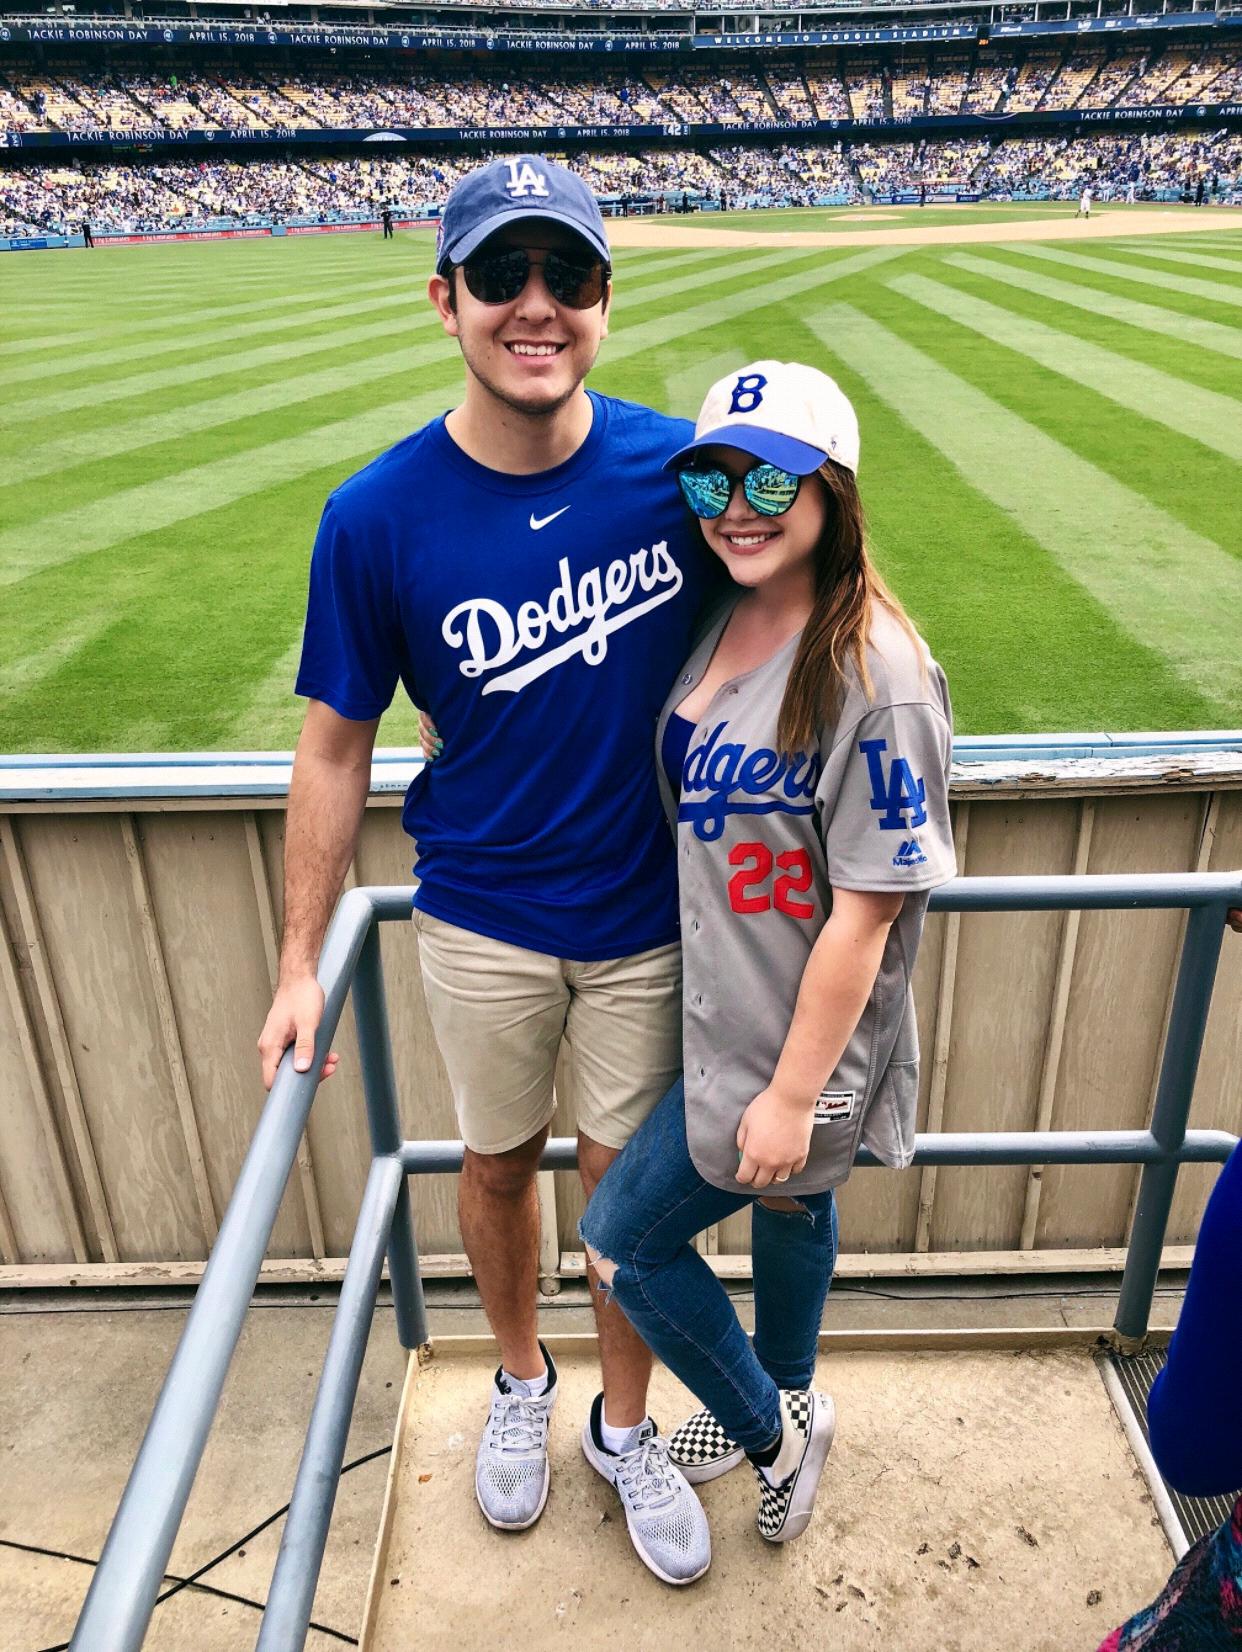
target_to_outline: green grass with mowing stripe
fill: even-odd
[[[1089,245],[619,252],[616,315],[593,382],[601,389],[692,416],[707,382],[760,355],[813,360],[837,375],[856,402],[863,428],[862,482],[877,558],[948,670],[960,732],[1232,726],[1242,723],[1235,598],[1242,590],[1237,430],[1242,429],[1242,263],[1221,233]],[[325,494],[370,457],[457,396],[461,362],[425,305],[431,237],[412,233],[387,244],[361,237],[163,246],[0,259],[0,751],[283,748],[294,742],[302,709],[291,693],[311,543]],[[746,229],[859,228],[837,213],[737,214]],[[410,708],[395,705],[381,725],[381,743],[408,744],[415,728]],[[1073,207],[980,208],[969,220],[1010,221]],[[884,221],[962,222],[965,210],[927,208]]]

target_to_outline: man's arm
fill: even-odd
[[[270,1089],[285,1048],[294,1042],[296,1069],[308,1070],[325,999],[315,974],[323,939],[357,843],[370,782],[371,760],[379,718],[361,721],[344,718],[322,701],[310,700],[294,759],[286,822],[284,924],[277,990],[258,1044],[265,1088]],[[321,1077],[330,1077],[338,1062],[337,1052],[329,1053]]]

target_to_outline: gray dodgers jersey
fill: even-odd
[[[817,1102],[807,1166],[780,1187],[782,1194],[819,1192],[846,1180],[861,1141],[885,1164],[902,1169],[913,1159],[919,1051],[910,982],[930,891],[957,872],[947,803],[953,717],[944,674],[921,644],[927,676],[920,671],[920,651],[886,608],[876,603],[868,652],[873,694],[869,703],[851,661],[839,716],[821,732],[819,748],[787,761],[777,751],[777,722],[798,636],[760,667],[721,686],[694,730],[677,803],[658,764],[662,793],[677,839],[683,955],[684,1062],[688,1142],[695,1165],[709,1183],[731,1192],[753,1192],[736,1181],[738,1127],[745,1108],[772,1080],[789,1027],[808,958],[831,910],[832,888],[908,894],[889,933],[875,985],[857,1026]],[[728,611],[709,630],[685,666],[657,722],[657,753],[669,717],[702,678],[727,620]]]

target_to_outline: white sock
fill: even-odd
[[[805,1441],[799,1430],[787,1424],[782,1406],[782,1432],[780,1448],[776,1458],[770,1466],[761,1466],[761,1472],[771,1486],[778,1487],[794,1472],[801,1457]]]
[[[602,1443],[607,1451],[614,1454],[623,1454],[632,1444],[631,1438],[642,1424],[626,1425],[617,1428],[608,1423],[605,1408],[601,1413],[600,1431]]]
[[[549,1374],[546,1366],[538,1377],[526,1379],[517,1377],[502,1368],[502,1375],[511,1392],[529,1397],[539,1397],[546,1393],[549,1381]]]

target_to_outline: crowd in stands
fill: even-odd
[[[1208,201],[1238,200],[1242,192],[1242,133],[1222,131],[1207,135],[1182,131],[1177,133],[1134,133],[1094,134],[1087,142],[1065,138],[1002,143],[979,165],[972,184],[989,197],[1002,199],[1041,192],[1060,200],[1074,197],[1089,182],[1100,199],[1139,200],[1174,191],[1192,195],[1202,179]]]
[[[603,200],[620,210],[678,210],[683,202],[729,208],[861,202],[899,192],[980,194],[997,199],[1031,196],[1071,199],[1089,182],[1098,200],[1147,199],[1193,193],[1201,179],[1208,202],[1242,201],[1242,134],[1224,130],[1214,133],[1109,132],[1071,139],[1005,138],[994,146],[973,137],[918,144],[751,147],[672,148],[646,153],[601,152],[567,157]],[[385,203],[416,217],[439,205],[473,156],[418,154],[399,158],[342,156],[306,159],[161,163],[97,163],[0,167],[0,235],[55,233],[89,220],[95,232],[145,232],[170,228],[201,229],[215,222],[322,221],[349,215],[376,216]]]
[[[902,50],[887,57],[850,51],[762,63],[730,60],[725,69],[670,68],[474,69],[458,72],[395,64],[391,59],[360,57],[352,68],[326,55],[310,64],[304,54],[253,55],[245,69],[199,56],[156,74],[148,58],[119,54],[99,63],[58,67],[11,62],[0,76],[0,131],[186,130],[495,127],[514,125],[750,124],[780,120],[894,121],[926,116],[1234,101],[1242,97],[1242,46],[1070,45],[1034,45],[1024,56],[1017,46]]]
[[[955,139],[923,144],[892,144],[888,145],[854,144],[850,146],[850,158],[868,191],[880,195],[925,187],[928,191],[970,191],[975,170],[989,153],[988,139]]]

